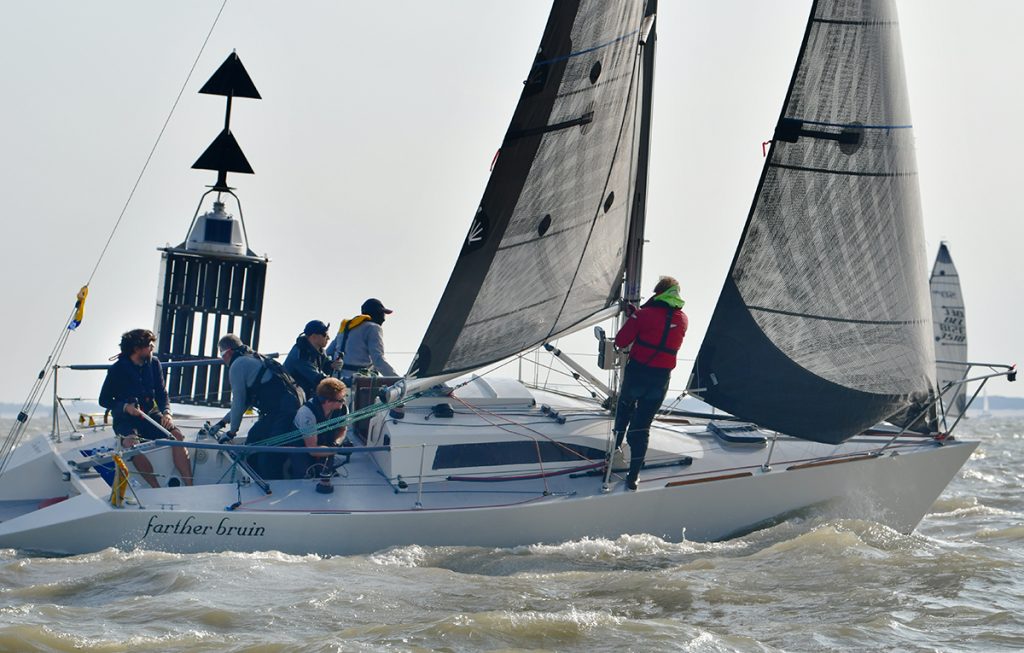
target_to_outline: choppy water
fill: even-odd
[[[978,436],[984,442],[912,536],[867,521],[798,519],[727,542],[671,544],[645,535],[508,549],[404,547],[356,557],[289,556],[275,553],[182,555],[108,550],[96,554],[62,558],[30,557],[0,549],[0,651],[473,651],[1006,651],[1024,649],[1024,465],[1024,416],[970,419],[960,436]]]

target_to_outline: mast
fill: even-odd
[[[633,209],[628,231],[623,300],[628,303],[638,303],[640,299],[640,291],[645,224],[652,111],[656,40],[656,24],[657,0],[649,0],[641,28],[641,78],[642,82],[637,165],[633,203]]]

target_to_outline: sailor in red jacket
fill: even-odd
[[[621,349],[631,346],[616,411],[614,430],[617,448],[621,446],[624,435],[629,445],[631,454],[626,483],[628,489],[636,491],[639,472],[643,466],[648,444],[650,426],[667,393],[671,373],[688,326],[688,319],[681,309],[684,303],[679,294],[679,282],[671,277],[661,277],[654,289],[654,296],[628,318],[615,337],[615,346]]]

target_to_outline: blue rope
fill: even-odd
[[[640,29],[638,28],[630,32],[607,42],[582,50],[570,53],[567,55],[533,63],[533,68],[565,60],[604,48],[619,42],[639,33]]]

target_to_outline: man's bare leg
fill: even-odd
[[[190,460],[186,449],[179,447],[175,447],[172,454],[175,466],[186,486],[193,486],[192,472]],[[178,441],[185,439],[179,430],[175,429],[172,433]]]

